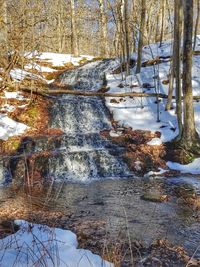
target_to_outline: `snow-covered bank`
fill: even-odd
[[[166,99],[159,99],[159,111],[155,97],[136,97],[132,98],[128,97],[123,98],[107,98],[106,103],[113,115],[115,120],[122,126],[130,127],[134,130],[142,130],[155,132],[158,131],[161,133],[161,140],[154,140],[150,145],[160,144],[163,142],[172,141],[178,133],[178,129],[177,120],[175,112],[175,108],[176,104],[174,99],[173,102],[174,109],[165,112]],[[157,65],[142,67],[140,75],[136,76],[134,67],[131,71],[131,75],[126,78],[126,82],[121,80],[121,74],[108,74],[107,76],[109,91],[113,93],[118,92],[139,92],[152,93],[159,92],[164,94],[168,94],[169,83],[168,85],[170,62],[167,60]],[[143,61],[148,60],[158,56],[166,57],[172,55],[172,45],[170,40],[163,43],[162,47],[159,47],[159,44],[152,44],[143,48]],[[194,95],[200,95],[200,55],[194,56],[193,65],[192,79]],[[194,102],[195,114],[195,119],[197,131],[200,135],[200,106],[199,102]],[[159,122],[157,122],[157,115],[159,112]],[[136,58],[136,53],[131,57]],[[198,44],[200,43],[199,38],[197,38]],[[158,88],[154,88],[156,84]]]
[[[15,68],[11,69],[10,74],[11,78],[14,82],[19,83],[26,79],[31,80],[39,81],[39,82],[47,84],[52,83],[54,79],[49,80],[45,78],[44,73],[55,73],[55,76],[58,71],[55,67],[64,67],[67,63],[71,63],[75,66],[79,66],[81,60],[90,61],[95,57],[91,56],[83,55],[79,57],[75,57],[69,54],[64,54],[45,52],[40,53],[36,51],[37,52],[31,53],[26,53],[25,56],[30,63],[25,65],[25,69]],[[26,105],[14,105],[9,103],[9,99],[24,100],[28,100],[27,98],[25,99],[18,91],[12,92],[5,91],[4,96],[0,96],[2,101],[0,107],[0,140],[6,140],[10,137],[21,134],[28,128],[25,124],[17,122],[9,118],[7,112],[14,112],[17,107],[24,108]],[[48,67],[48,63],[50,66],[52,67]]]
[[[18,267],[29,266],[45,266],[52,267],[50,266],[65,267],[114,267],[114,265],[108,262],[101,259],[101,257],[92,253],[88,250],[82,249],[77,249],[78,245],[77,238],[75,234],[70,231],[60,229],[56,228],[49,228],[48,226],[35,224],[31,224],[25,221],[19,221],[14,221],[20,228],[16,233],[5,238],[0,241],[0,266],[14,266]]]
[[[13,112],[16,108],[17,107],[23,108],[27,105],[15,105],[13,104],[11,105],[7,103],[10,99],[12,100],[16,99],[16,101],[29,100],[22,96],[20,92],[17,91],[13,92],[4,91],[4,96],[1,96],[0,98],[4,103],[4,104],[0,106],[0,140],[6,140],[10,137],[22,134],[23,133],[29,128],[28,126],[22,123],[20,123],[8,117],[7,112]]]
[[[200,158],[195,159],[192,163],[186,165],[178,164],[180,163],[171,162],[167,162],[167,166],[171,169],[173,170],[177,170],[181,172],[182,173],[183,173],[200,174]]]
[[[175,138],[178,134],[178,126],[176,113],[176,103],[174,99],[172,102],[172,109],[166,112],[165,108],[167,99],[157,99],[154,97],[108,97],[106,100],[106,104],[113,115],[114,120],[122,127],[130,128],[134,131],[135,130],[151,131],[153,133],[160,132],[157,137],[148,142],[147,145],[156,146],[162,145],[162,143],[169,142]],[[170,58],[172,54],[172,41],[164,41],[161,47],[159,43],[149,45],[143,48],[142,60],[143,62],[161,57],[161,63],[144,67],[141,68],[141,73],[136,75],[135,72],[136,68],[131,69],[131,73],[123,82],[121,74],[117,74],[107,73],[108,88],[110,93],[126,93],[130,92],[145,93],[155,93],[168,94],[169,86]],[[200,56],[197,52],[193,58],[192,78],[193,92],[194,95],[200,95]],[[200,168],[198,167],[199,159],[197,160],[186,166],[174,163],[168,163],[168,167],[174,170],[178,170],[185,173],[200,174]],[[196,128],[199,135],[200,135],[200,104],[198,101],[194,101],[195,118]],[[198,49],[200,44],[200,39],[198,35],[196,48]],[[137,55],[136,53],[132,55],[132,59],[136,60]]]
[[[91,60],[95,57],[87,55],[81,55],[78,57],[74,57],[74,56],[70,54],[66,54],[47,52],[37,52],[37,51],[33,53],[27,53],[26,57],[32,59],[32,58],[43,61],[44,62],[49,63],[54,67],[61,67],[68,63],[71,63],[75,66],[79,66],[81,60]]]
[[[28,129],[28,125],[27,127],[25,124],[17,122],[11,119],[6,115],[0,113],[0,140],[6,140],[10,137],[21,134],[26,130]]]

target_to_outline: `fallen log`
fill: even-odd
[[[54,95],[64,94],[71,95],[81,96],[90,97],[94,96],[103,97],[156,97],[164,99],[167,99],[168,96],[166,94],[148,93],[129,92],[125,93],[107,93],[91,91],[83,91],[64,89],[38,89],[32,88],[34,89],[24,87],[20,87],[20,90],[27,92],[31,92],[37,94],[45,96]],[[200,96],[193,96],[193,99],[196,100],[200,100]],[[173,96],[173,99],[175,99],[175,96]]]

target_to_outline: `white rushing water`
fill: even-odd
[[[72,180],[78,182],[86,182],[98,179],[107,178],[116,178],[129,176],[130,172],[126,164],[123,160],[122,153],[122,149],[116,145],[112,144],[100,135],[102,130],[111,130],[112,126],[110,121],[111,117],[109,111],[105,105],[104,99],[97,97],[89,97],[63,95],[55,99],[54,104],[51,109],[52,118],[50,127],[61,129],[65,134],[61,137],[59,142],[54,139],[50,145],[46,137],[40,139],[24,138],[23,142],[17,152],[21,155],[21,159],[17,158],[8,159],[4,166],[11,171],[12,177],[18,180],[24,180],[25,170],[29,164],[23,163],[24,159],[24,155],[29,155],[33,153],[44,151],[50,152],[48,157],[38,154],[34,161],[35,166],[31,167],[33,171],[39,169],[43,178],[57,180]],[[117,63],[113,60],[104,60],[90,63],[79,68],[65,72],[59,76],[59,80],[64,84],[72,86],[74,90],[95,91],[99,90],[104,83],[105,72],[112,68]]]

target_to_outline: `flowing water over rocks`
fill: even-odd
[[[103,99],[96,97],[94,97],[61,96],[63,97],[57,100],[52,110],[52,127],[61,129],[66,133],[60,147],[67,150],[62,153],[61,159],[58,160],[54,158],[50,161],[50,166],[55,166],[49,170],[57,177],[63,177],[69,179],[80,180],[85,181],[97,178],[111,177],[115,178],[130,175],[128,168],[119,155],[121,149],[111,144],[100,136],[100,131],[112,128],[110,121],[110,115],[106,107],[105,107]],[[64,73],[59,77],[61,83],[71,85],[75,90],[96,91],[101,88],[104,82],[104,72],[112,67],[112,61],[108,60],[103,61],[99,61],[87,64],[86,65],[75,70]]]
[[[177,199],[171,192],[173,188],[179,186],[179,182],[188,182],[188,177],[163,179],[140,179],[131,174],[122,156],[123,148],[113,144],[100,135],[100,131],[107,129],[112,129],[110,114],[104,103],[104,99],[98,97],[64,96],[56,97],[51,112],[52,118],[51,127],[60,128],[65,133],[61,136],[53,138],[39,137],[34,139],[26,138],[14,157],[0,160],[0,181],[11,176],[15,180],[23,181],[27,167],[32,168],[27,162],[27,157],[35,155],[33,172],[35,176],[34,169],[39,169],[41,177],[52,182],[49,187],[50,191],[46,189],[33,198],[22,196],[18,193],[0,188],[0,202],[6,206],[6,202],[13,199],[16,205],[20,206],[21,200],[28,210],[28,215],[33,204],[37,204],[38,209],[44,210],[44,206],[50,210],[54,209],[63,213],[72,213],[66,224],[70,222],[83,222],[104,219],[107,223],[108,231],[115,235],[121,231],[127,234],[127,227],[131,237],[149,242],[158,238],[166,238],[173,243],[182,245],[192,254],[200,242],[200,224],[195,210],[185,205],[178,203]],[[59,81],[64,84],[72,85],[75,90],[99,90],[104,82],[104,72],[116,65],[114,61],[105,60],[91,63],[77,69],[64,73],[59,77]],[[172,201],[161,203],[155,203],[141,199],[142,194],[151,191],[156,191],[162,194],[171,194]],[[200,191],[199,178],[193,178],[198,195]],[[78,183],[89,181],[93,183]],[[31,204],[28,203],[31,198]]]
[[[120,155],[123,149],[110,143],[100,135],[100,131],[112,128],[110,121],[110,114],[104,103],[103,98],[93,97],[84,97],[63,95],[63,96],[56,98],[51,111],[52,117],[52,122],[51,127],[61,129],[64,133],[59,142],[54,141],[49,144],[45,138],[39,138],[32,140],[24,140],[20,153],[23,161],[25,155],[42,151],[54,152],[44,159],[43,155],[38,155],[35,161],[35,168],[42,164],[42,177],[60,180],[70,180],[87,182],[95,179],[124,177],[130,175],[130,171]],[[91,90],[96,91],[101,88],[104,83],[104,72],[113,67],[116,63],[112,60],[104,60],[86,64],[80,68],[63,73],[59,78],[60,82],[68,85],[73,86],[74,90]],[[12,171],[12,176],[18,180],[20,171],[16,169],[20,166],[19,159],[13,159],[7,163]],[[21,173],[20,176],[25,175]]]

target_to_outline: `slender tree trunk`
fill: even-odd
[[[162,13],[161,26],[160,41],[160,48],[162,45],[164,33],[165,23],[165,9],[166,1],[164,0],[162,0],[162,9],[161,7]]]
[[[71,50],[74,55],[75,56],[79,56],[78,41],[77,35],[76,22],[75,5],[75,0],[70,0],[71,2]]]
[[[140,28],[139,37],[138,50],[137,65],[136,69],[136,73],[140,73],[141,69],[142,59],[142,52],[143,42],[144,36],[143,38],[145,25],[146,8],[146,0],[142,0],[142,6],[141,15]]]
[[[193,0],[185,0],[184,3],[184,29],[183,52],[183,77],[182,84],[183,92],[184,114],[184,127],[182,137],[182,144],[188,149],[192,148],[197,138],[196,127],[195,129],[194,110],[193,104],[192,83],[192,59],[193,53],[192,48],[193,26]]]
[[[58,1],[57,5],[58,4],[57,8],[58,14],[57,18],[58,20],[57,34],[58,42],[58,52],[60,53],[64,52],[61,50],[63,49],[62,40],[63,39],[62,32],[62,4],[60,0],[58,0]]]
[[[108,39],[107,24],[107,20],[105,8],[105,0],[98,0],[99,4],[101,19],[101,35],[102,39],[101,54],[104,57],[108,57],[109,55]]]
[[[173,61],[171,62],[170,71],[169,83],[168,96],[166,105],[165,110],[168,111],[172,108],[172,100],[174,88],[173,89],[174,83],[174,70]]]
[[[7,1],[5,0],[2,3],[2,23],[1,28],[2,36],[1,40],[2,38],[3,49],[4,47],[3,51],[4,53],[8,53],[8,25],[7,8]],[[8,61],[8,56],[7,59]]]
[[[174,60],[173,64],[175,77],[176,83],[176,109],[178,124],[179,132],[179,136],[176,138],[180,138],[182,134],[183,129],[182,120],[182,97],[181,78],[181,43],[182,23],[182,0],[175,0],[174,5],[175,3],[174,9],[175,13],[174,32],[174,47],[173,60]]]
[[[195,27],[194,38],[193,50],[195,50],[196,46],[196,39],[198,31],[198,28],[200,16],[200,0],[197,0],[197,15]]]
[[[128,0],[125,0],[124,3],[124,22],[125,34],[125,38],[126,54],[126,69],[127,75],[130,75],[130,57],[129,40],[129,33],[128,16]]]

